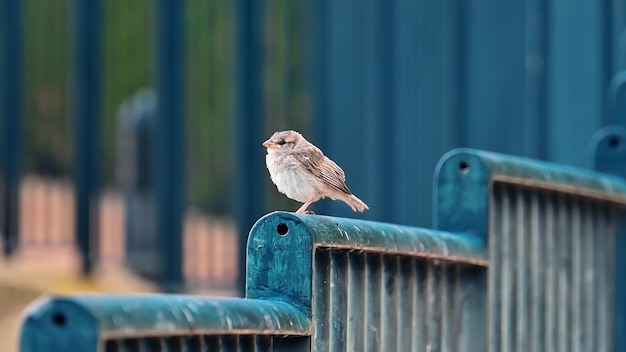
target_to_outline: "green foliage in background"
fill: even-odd
[[[186,203],[216,212],[230,211],[233,188],[236,134],[233,130],[235,75],[235,31],[234,2],[227,0],[185,1],[184,43],[185,81]],[[73,22],[71,1],[30,0],[23,3],[24,57],[24,172],[65,177],[71,176],[73,158],[72,143],[73,130],[72,103],[72,54]],[[119,106],[142,88],[154,86],[156,69],[154,0],[102,0],[102,151],[103,155],[102,178],[106,186],[115,186],[117,158],[117,139],[120,132],[118,112]],[[311,114],[308,61],[309,35],[307,31],[308,10],[306,2],[292,2],[285,0],[265,1],[263,76],[264,80],[264,136],[276,130],[290,128],[306,132]],[[278,206],[286,209],[288,202],[279,199]],[[274,193],[268,178],[266,192]]]

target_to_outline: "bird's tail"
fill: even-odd
[[[351,207],[353,211],[364,212],[364,211],[369,209],[369,207],[364,202],[354,195],[350,194],[351,195],[346,195],[346,197],[342,200]]]

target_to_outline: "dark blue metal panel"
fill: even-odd
[[[101,11],[99,0],[75,1],[75,88],[74,96],[75,110],[74,144],[75,156],[76,200],[76,233],[78,245],[82,255],[82,269],[84,273],[89,273],[93,268],[97,260],[97,220],[98,189],[100,174],[101,149],[100,145],[101,101],[101,33],[100,29]]]
[[[329,103],[330,95],[328,90],[329,70],[328,71],[330,57],[327,49],[330,28],[329,13],[332,0],[310,0],[310,11],[312,15],[310,34],[311,48],[311,57],[312,67],[311,71],[312,93],[314,102],[313,107],[313,117],[316,122],[312,129],[313,138],[318,146],[322,148],[328,145],[329,139],[326,132],[329,125]]]
[[[392,120],[393,138],[388,143],[387,152],[393,163],[391,171],[394,180],[390,183],[382,183],[387,187],[395,202],[392,218],[386,221],[416,224],[421,213],[429,213],[429,208],[423,208],[424,202],[419,202],[419,197],[427,190],[416,186],[415,179],[421,174],[429,174],[423,172],[425,160],[414,156],[415,150],[424,150],[425,141],[420,139],[427,134],[421,134],[420,128],[436,117],[427,115],[429,105],[426,101],[427,85],[432,84],[432,72],[428,72],[429,61],[425,58],[433,53],[428,53],[428,40],[426,30],[429,23],[426,15],[433,15],[427,8],[426,2],[402,0],[396,3],[394,9],[394,20],[392,31],[394,33],[392,73],[394,88],[393,102],[395,115]]]
[[[2,162],[1,169],[3,185],[2,204],[2,228],[4,249],[4,254],[8,256],[14,252],[18,244],[19,194],[20,160],[22,145],[21,117],[22,111],[22,24],[21,1],[17,0],[2,1],[0,30],[1,40],[0,45],[2,56],[0,63],[0,123],[2,143]]]
[[[393,106],[395,115],[394,133],[387,156],[393,159],[392,175],[394,179],[389,186],[394,197],[395,206],[393,218],[385,220],[422,225],[430,223],[430,208],[431,189],[425,185],[432,183],[432,172],[437,162],[438,156],[458,143],[455,139],[462,112],[458,99],[464,97],[457,88],[460,74],[459,39],[461,27],[466,25],[455,21],[464,7],[453,1],[428,2],[399,1],[396,5],[394,13],[394,59],[392,63],[394,95]]]
[[[392,167],[393,159],[388,156],[389,151],[387,147],[382,147],[381,143],[386,144],[393,140],[393,126],[395,122],[395,117],[393,103],[394,91],[392,70],[394,44],[392,28],[395,2],[390,2],[378,0],[363,1],[364,26],[362,34],[363,38],[371,38],[363,42],[363,109],[361,118],[363,126],[363,140],[364,169],[361,174],[363,179],[359,197],[366,199],[369,207],[367,218],[375,220],[391,219],[393,215],[394,194],[387,191],[385,185]]]
[[[466,62],[465,71],[468,76],[465,94],[467,94],[467,145],[463,146],[495,151],[517,155],[528,155],[523,144],[536,142],[533,136],[524,135],[526,119],[524,115],[524,88],[525,64],[524,23],[525,19],[524,2],[503,2],[495,0],[472,2],[468,7],[467,19],[468,23]]]
[[[576,166],[591,167],[588,159],[582,157],[586,151],[586,144],[579,141],[589,141],[592,135],[602,124],[604,109],[604,91],[609,78],[604,74],[607,61],[604,43],[604,24],[608,21],[603,10],[604,1],[552,1],[549,7],[551,32],[549,39],[550,43],[547,63],[549,68],[548,75],[549,116],[548,139],[549,160]]]
[[[155,127],[155,182],[157,202],[156,213],[159,248],[161,263],[159,282],[166,290],[180,290],[183,283],[182,262],[182,239],[184,151],[183,135],[184,131],[183,106],[183,21],[183,3],[176,0],[158,0],[157,5],[157,85],[158,109]]]
[[[239,236],[239,288],[242,293],[245,287],[245,277],[244,273],[247,236],[247,232],[262,212],[262,191],[261,182],[266,175],[263,169],[263,150],[261,144],[266,136],[262,136],[262,76],[262,1],[252,0],[239,0],[235,3],[236,9],[236,58],[236,114],[235,133],[233,141],[237,159],[236,178],[236,213]]]
[[[607,25],[609,26],[607,35],[609,40],[608,45],[608,49],[610,49],[610,61],[611,65],[610,69],[612,74],[615,74],[626,69],[626,36],[624,36],[624,28],[626,28],[626,1],[622,0],[613,0],[607,2],[607,10],[609,14],[610,21],[607,21]]]
[[[315,104],[316,110],[316,143],[346,171],[347,183],[351,190],[369,204],[371,209],[363,215],[353,213],[340,203],[323,202],[315,208],[318,212],[338,215],[425,225],[430,221],[430,186],[432,171],[440,154],[455,145],[461,107],[457,101],[463,97],[458,88],[461,57],[459,57],[462,30],[456,20],[464,14],[464,7],[452,1],[433,3],[407,1],[389,2],[372,0],[353,7],[349,2],[330,3],[325,7],[318,3],[314,31],[318,32],[314,48],[317,59]]]
[[[364,40],[361,33],[363,26],[362,19],[363,7],[353,0],[347,1],[329,1],[327,14],[328,30],[327,42],[325,48],[328,52],[327,80],[325,89],[328,95],[326,120],[328,124],[323,126],[323,140],[326,144],[318,146],[345,171],[347,185],[353,193],[360,197],[363,190],[363,179],[357,176],[362,173],[363,161],[363,123],[363,103],[362,96],[363,72],[362,47]],[[353,213],[345,204],[326,200],[313,207],[313,211],[343,216],[361,217],[362,215]],[[369,199],[362,199],[367,203]]]
[[[523,143],[524,155],[533,157],[543,160],[547,158],[548,129],[547,108],[547,81],[546,74],[547,70],[548,30],[548,3],[542,0],[526,0],[525,5],[525,20],[524,25],[525,29],[524,78],[524,106],[522,118],[524,122],[521,132],[525,135]]]
[[[607,105],[608,123],[617,125],[626,126],[626,71],[621,71],[612,78],[608,88],[607,97]]]

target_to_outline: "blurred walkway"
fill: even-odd
[[[104,193],[100,200],[100,264],[93,277],[85,278],[79,275],[80,257],[74,246],[74,196],[71,184],[62,180],[52,180],[34,177],[26,177],[21,184],[20,195],[20,245],[16,255],[9,260],[0,258],[0,339],[3,351],[16,351],[22,311],[37,297],[48,294],[71,294],[85,292],[127,293],[132,292],[155,292],[159,289],[150,282],[134,275],[124,267],[125,257],[124,206],[121,195],[114,192]],[[186,213],[184,235],[184,274],[191,293],[232,296],[237,272],[237,236],[233,222],[229,219],[211,217],[196,210],[191,210]]]
[[[21,182],[20,197],[20,245],[18,251],[12,261],[26,272],[73,274],[78,272],[80,261],[79,255],[74,246],[74,194],[71,184],[63,180],[53,180],[29,176]],[[237,272],[238,239],[234,223],[231,219],[212,217],[197,210],[189,209],[186,214],[184,226],[184,276],[189,287],[202,289],[209,288],[230,292],[235,284]],[[118,193],[109,191],[102,194],[100,201],[99,237],[99,248],[100,264],[102,268],[123,266],[125,261],[125,219],[123,197]]]

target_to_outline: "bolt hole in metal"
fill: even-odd
[[[609,140],[609,142],[608,143],[610,148],[615,149],[619,147],[620,145],[620,141],[619,137],[615,136],[612,136]]]
[[[52,317],[52,322],[55,326],[60,327],[62,327],[66,325],[66,318],[64,314],[60,313],[55,313]]]
[[[468,162],[464,160],[459,163],[459,170],[464,173],[465,173],[469,172],[470,166]]]
[[[286,224],[282,223],[281,223],[277,225],[276,230],[276,231],[279,235],[284,236],[288,234],[289,230],[288,226]]]

